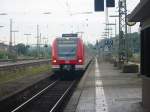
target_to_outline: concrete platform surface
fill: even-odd
[[[95,59],[95,62],[92,63],[81,80],[79,84],[71,98],[68,104],[65,108],[64,112],[143,112],[141,104],[142,96],[142,88],[141,90],[142,81],[140,77],[139,78],[137,74],[129,73],[121,73],[121,71],[116,68],[111,64],[103,62],[100,62]]]

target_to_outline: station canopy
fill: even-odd
[[[132,12],[129,17],[129,21],[134,22],[142,22],[149,18],[150,18],[150,12],[149,14],[150,8],[150,0],[141,0],[140,2]]]

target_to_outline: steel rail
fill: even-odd
[[[26,64],[30,64],[34,63],[45,62],[50,61],[50,59],[45,59],[41,60],[42,59],[38,60],[35,60],[31,61],[33,60],[21,62],[15,63],[11,63],[0,65],[0,69],[1,67],[14,66]]]
[[[22,107],[29,103],[33,100],[44,92],[51,87],[55,85],[58,81],[59,80],[55,81],[51,84],[47,86],[47,87],[43,89],[32,97],[28,100],[23,103],[19,106],[10,112],[15,112],[22,108],[24,108]]]
[[[12,63],[0,65],[0,71],[8,71],[15,70],[27,67],[36,66],[43,64],[50,64],[51,59],[50,61],[50,59],[46,59],[42,60],[38,60],[30,61],[28,63],[28,61],[17,63]]]
[[[25,58],[23,59],[14,59],[16,60],[10,59],[0,59],[0,62],[10,62],[17,61],[15,62],[20,61],[27,61],[34,60],[45,59],[47,58],[28,58],[30,59]]]
[[[75,83],[77,81],[74,80],[67,90],[66,90],[59,100],[58,100],[51,110],[48,112],[54,112],[58,109],[56,108],[59,107],[59,106],[63,100],[64,98],[68,93],[72,87]]]

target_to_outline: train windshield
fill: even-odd
[[[77,44],[77,39],[73,38],[74,39],[58,39],[58,57],[62,59],[72,59],[76,58]]]

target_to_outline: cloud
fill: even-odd
[[[2,37],[1,40],[6,40],[6,36],[8,41],[9,39],[9,19],[12,18],[13,20],[13,29],[17,29],[20,32],[16,34],[16,38],[17,42],[26,42],[26,37],[25,39],[24,33],[28,33],[29,32],[33,34],[31,40],[32,41],[28,43],[36,43],[35,39],[36,35],[36,25],[39,24],[40,28],[40,32],[41,32],[43,36],[47,36],[51,42],[54,37],[55,39],[55,36],[60,35],[67,32],[68,33],[80,31],[85,31],[84,38],[89,41],[92,42],[96,41],[96,39],[100,37],[101,33],[103,32],[105,19],[105,14],[104,12],[96,13],[94,11],[94,0],[0,0],[0,8],[1,6],[0,12],[4,12],[8,14],[9,15],[4,16],[0,16],[1,17],[0,21],[0,25],[4,25],[5,27],[1,29],[0,30],[1,31],[0,36]],[[109,14],[116,13],[116,9],[111,8],[110,10],[109,8]],[[133,8],[132,1],[136,1],[134,0],[128,0],[128,5]],[[93,12],[93,14],[85,15],[87,14],[79,14],[83,12]],[[51,14],[49,15],[44,15],[45,12],[51,12]],[[74,15],[70,16],[71,13],[76,15]],[[114,19],[111,20],[114,21]]]

